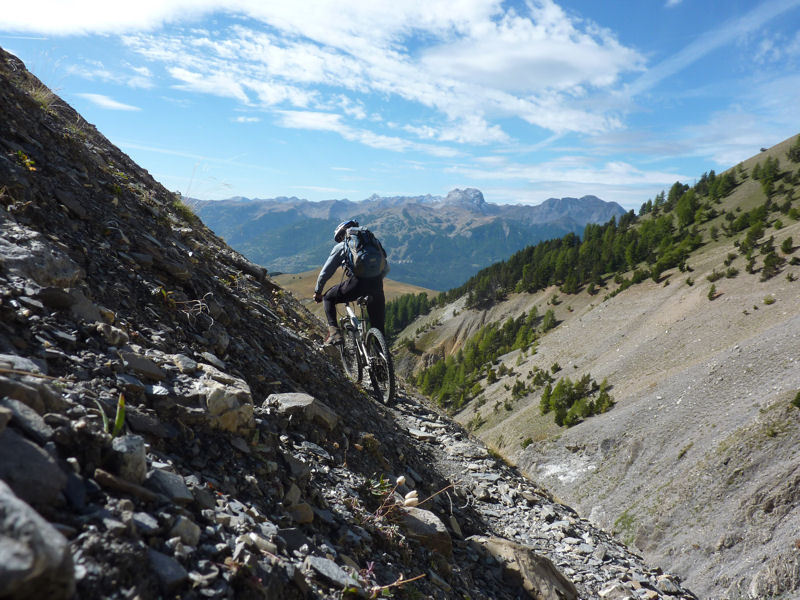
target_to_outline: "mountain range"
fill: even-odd
[[[374,195],[362,201],[334,200],[315,202],[293,198],[257,199],[235,198],[218,201],[191,200],[191,205],[210,228],[250,259],[274,272],[296,273],[319,268],[331,250],[333,230],[340,221],[354,218],[377,234],[387,251],[391,268],[390,277],[398,281],[436,290],[448,289],[460,284],[481,268],[502,260],[527,245],[569,233],[582,233],[587,223],[602,223],[626,213],[622,206],[589,195],[579,198],[551,198],[538,205],[500,205],[487,202],[479,189],[453,189],[447,196],[381,197]]]

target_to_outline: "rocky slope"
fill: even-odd
[[[761,282],[761,272],[747,273],[733,239],[722,236],[689,257],[692,272],[666,271],[658,284],[649,279],[611,298],[603,297],[617,286],[612,282],[597,294],[564,295],[555,287],[536,294],[515,294],[489,311],[464,310],[463,300],[434,311],[411,325],[403,335],[414,335],[418,355],[405,355],[398,363],[409,372],[439,356],[456,351],[482,325],[515,317],[537,306],[540,315],[551,308],[561,324],[542,338],[534,353],[515,351],[501,357],[495,369],[504,366],[510,373],[484,388],[484,402],[474,401],[455,417],[463,424],[479,424],[475,433],[587,518],[640,549],[648,560],[675,569],[702,599],[795,598],[800,588],[800,556],[797,549],[800,512],[797,478],[800,471],[800,410],[791,404],[800,391],[800,269],[787,263],[776,277]],[[555,363],[562,368],[554,377],[591,375],[597,382],[607,378],[616,407],[570,428],[559,428],[539,410],[540,392],[514,399],[511,388],[536,368],[550,371]],[[764,200],[759,183],[748,178],[723,207],[736,214]],[[800,223],[777,212],[765,237],[773,236],[777,248],[790,236],[795,242],[790,255],[796,254]],[[785,159],[793,138],[741,165],[748,172],[767,156]],[[737,275],[716,280],[712,301],[707,276],[725,271],[732,252]],[[797,177],[786,178],[783,193],[797,206]]]
[[[595,197],[549,199],[539,205],[499,205],[486,202],[479,189],[452,190],[445,198],[431,196],[386,198],[373,196],[363,201],[333,200],[318,202],[288,198],[265,200],[234,199],[211,202],[191,202],[202,219],[232,246],[255,262],[275,271],[295,273],[320,267],[330,251],[332,231],[340,221],[355,217],[368,226],[380,237],[389,254],[392,279],[436,290],[445,290],[461,284],[479,269],[506,258],[526,245],[572,232],[581,233],[587,223],[603,223],[626,212],[617,204],[603,201]]]
[[[335,360],[321,351],[319,323],[268,278],[267,273],[227,247],[174,197],[27,72],[20,61],[0,51],[0,367],[0,598],[26,599],[273,598],[411,597],[442,598],[693,598],[676,577],[662,573],[493,456],[456,425],[403,392],[396,407],[383,407],[345,379]],[[416,490],[420,506],[404,506],[404,495]]]

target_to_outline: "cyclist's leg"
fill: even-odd
[[[329,326],[338,327],[336,312],[336,304],[353,301],[361,295],[359,291],[359,279],[352,277],[339,284],[333,286],[325,294],[323,298],[323,306],[327,322]]]
[[[385,321],[385,299],[383,287],[383,282],[382,278],[377,278],[369,282],[366,286],[369,289],[364,293],[368,293],[372,300],[367,305],[367,309],[371,327],[375,327],[385,335],[384,327]]]

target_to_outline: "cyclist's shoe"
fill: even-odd
[[[339,331],[338,327],[332,326],[328,326],[328,336],[323,345],[328,346],[332,345],[341,344],[343,341],[342,335]]]

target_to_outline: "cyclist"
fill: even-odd
[[[383,254],[385,266],[379,276],[357,278],[353,272],[350,255],[347,249],[345,239],[348,229],[359,227],[359,223],[353,219],[339,223],[334,232],[335,245],[320,272],[314,290],[314,300],[318,303],[322,301],[328,325],[328,336],[323,344],[328,345],[341,343],[342,337],[337,325],[336,312],[336,304],[353,301],[362,296],[370,296],[367,306],[370,324],[384,333],[385,309],[385,300],[383,286],[383,279],[389,271],[389,265],[385,260],[386,252],[375,237],[376,243]],[[323,296],[322,291],[324,286],[339,266],[343,266],[347,277],[345,281],[330,288]]]

